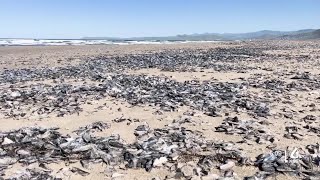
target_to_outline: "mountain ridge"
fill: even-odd
[[[228,40],[238,40],[271,39],[316,39],[320,38],[320,29],[301,29],[303,30],[291,31],[281,31],[263,30],[254,32],[242,33],[204,33],[198,34],[200,33],[190,34],[180,34],[173,36],[146,37],[132,37],[128,38],[106,37],[84,37],[81,39],[90,40],[99,40],[99,39],[115,41],[143,41],[147,40],[158,41],[183,41],[187,40],[198,41],[205,41]]]

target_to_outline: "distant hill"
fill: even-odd
[[[233,40],[239,39],[237,40],[255,39],[273,39],[287,35],[294,35],[302,33],[306,33],[314,31],[314,29],[304,29],[306,30],[292,31],[274,31],[266,30],[255,32],[246,33],[234,34],[224,34],[225,36],[223,37]]]
[[[320,29],[317,29],[319,30],[315,30],[310,32],[305,32],[297,34],[291,35],[285,35],[280,38],[287,39],[295,39],[300,40],[298,39],[302,40],[315,39],[320,39]]]
[[[266,30],[254,32],[244,33],[213,33],[195,34],[191,34],[187,35],[187,34],[173,36],[159,37],[139,37],[125,38],[103,37],[87,37],[81,38],[87,40],[100,39],[114,41],[147,41],[145,40],[152,41],[183,41],[187,40],[192,41],[204,41],[227,40],[238,40],[271,39],[318,39],[320,36],[320,30],[310,29],[303,29],[305,30],[291,31],[276,31]]]

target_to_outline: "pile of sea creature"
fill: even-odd
[[[218,178],[229,177],[234,177],[233,172],[234,166],[257,166],[261,171],[249,178],[265,178],[269,176],[273,176],[277,173],[287,173],[303,177],[320,177],[320,171],[314,171],[320,162],[320,148],[319,144],[311,145],[307,146],[305,150],[301,149],[274,150],[268,154],[259,155],[256,160],[252,160],[244,155],[240,149],[236,147],[234,143],[221,141],[220,142],[207,140],[199,132],[186,129],[180,126],[176,123],[170,124],[164,128],[160,129],[150,129],[147,123],[143,125],[138,126],[134,134],[137,138],[136,142],[129,144],[123,141],[119,135],[115,135],[104,137],[100,137],[92,136],[90,132],[96,129],[103,130],[108,127],[100,122],[96,122],[84,128],[80,128],[77,136],[63,135],[55,128],[48,129],[37,127],[23,128],[16,130],[0,133],[1,142],[0,151],[0,174],[5,176],[5,169],[16,163],[20,163],[26,165],[37,163],[42,171],[35,169],[31,169],[19,174],[19,178],[13,177],[11,179],[35,178],[52,177],[51,170],[45,166],[51,163],[63,162],[72,163],[80,161],[84,169],[76,168],[70,168],[70,172],[76,172],[84,176],[90,174],[86,170],[91,164],[102,163],[115,167],[121,165],[125,168],[142,168],[149,172],[153,168],[167,168],[173,175],[166,178],[182,178],[191,179],[195,177],[214,177]],[[220,169],[220,174],[214,174],[210,171],[215,168]]]
[[[235,117],[233,118],[229,117],[224,120],[224,121],[222,125],[216,127],[216,131],[219,132],[224,132],[227,134],[238,134],[243,135],[244,141],[242,142],[248,142],[246,143],[253,144],[249,142],[246,141],[249,140],[259,143],[272,143],[275,141],[275,137],[273,135],[269,134],[268,130],[263,129],[266,127],[260,125],[265,123],[265,121],[258,122],[253,120],[249,121],[242,121],[237,118],[239,117]]]
[[[8,117],[13,117],[17,118],[54,113],[58,116],[62,116],[81,112],[80,106],[90,100],[97,100],[102,99],[108,96],[111,97],[124,99],[133,105],[144,104],[151,104],[155,106],[159,106],[166,111],[174,111],[180,106],[189,106],[196,109],[204,111],[213,116],[217,115],[218,111],[224,106],[230,106],[235,108],[239,108],[250,111],[258,116],[268,116],[269,109],[266,103],[260,102],[258,98],[254,100],[240,92],[247,87],[241,84],[229,83],[206,82],[201,84],[198,82],[186,82],[182,83],[163,77],[150,77],[143,75],[134,76],[132,75],[110,75],[102,82],[98,84],[88,85],[75,85],[61,84],[55,85],[41,84],[33,85],[23,88],[6,88],[1,90],[0,103],[2,113]]]
[[[65,117],[83,112],[83,105],[90,105],[90,102],[109,98],[124,101],[132,106],[152,106],[156,111],[152,114],[160,116],[167,112],[177,112],[182,107],[189,107],[183,118],[177,119],[161,128],[151,128],[147,122],[137,125],[133,134],[135,141],[129,144],[117,134],[105,136],[94,134],[110,130],[112,123],[121,123],[125,121],[132,125],[141,120],[124,117],[115,118],[109,123],[98,121],[79,128],[70,134],[62,133],[59,128],[27,127],[9,131],[0,132],[0,175],[9,179],[65,179],[67,173],[75,173],[85,177],[90,174],[89,167],[98,164],[105,164],[108,170],[106,176],[113,178],[121,176],[117,170],[142,169],[150,173],[154,169],[164,169],[169,172],[165,179],[240,179],[234,169],[240,166],[252,168],[252,174],[241,178],[250,179],[265,179],[283,174],[304,179],[320,179],[320,147],[318,143],[290,145],[285,149],[276,145],[280,138],[293,142],[301,142],[308,137],[320,138],[320,126],[318,120],[320,97],[316,91],[320,86],[319,74],[307,72],[298,72],[290,70],[275,71],[267,67],[258,67],[266,73],[252,73],[257,67],[250,64],[263,62],[278,63],[277,58],[292,59],[290,55],[276,55],[265,52],[273,49],[290,50],[292,45],[278,47],[267,42],[254,46],[245,43],[241,46],[207,49],[179,49],[150,53],[115,56],[101,56],[85,60],[80,64],[61,67],[46,67],[30,69],[3,70],[0,74],[0,117],[18,120],[29,120],[36,117],[40,120],[50,116]],[[190,80],[182,82],[169,77],[124,73],[130,70],[139,70],[142,69],[159,69],[165,72],[197,72],[209,69],[218,72],[251,73],[250,77],[231,82]],[[188,124],[199,125],[195,117],[196,112],[213,120],[220,117],[222,122],[212,128],[212,132],[226,136],[234,136],[242,140],[235,142],[208,137],[202,131],[188,128]],[[249,156],[242,147],[260,145],[267,149],[255,159]],[[301,94],[309,96],[310,103],[302,105],[303,111],[294,104]],[[48,165],[53,163],[65,163],[70,167],[55,173]],[[25,167],[24,171],[8,176],[7,170],[18,164]],[[272,133],[273,125],[281,121],[287,121],[279,134]],[[295,56],[295,61],[304,62],[306,56]],[[75,163],[80,163],[82,167],[71,167]],[[242,118],[239,114],[247,114],[247,119]],[[312,60],[318,56],[308,56]],[[255,93],[256,88],[262,93]]]

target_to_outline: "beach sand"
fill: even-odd
[[[40,46],[0,47],[0,70],[11,69],[52,67],[74,65],[94,59],[133,54],[140,54],[185,49],[202,50],[220,48],[230,48],[246,46],[274,47],[264,52],[273,56],[267,57],[258,57],[236,63],[224,62],[235,66],[254,68],[245,73],[237,72],[223,72],[212,69],[196,68],[194,72],[169,72],[154,68],[134,70],[126,69],[123,74],[132,75],[163,76],[179,82],[197,80],[201,83],[209,81],[228,83],[245,83],[250,79],[261,80],[276,79],[288,82],[294,81],[290,72],[303,72],[307,71],[316,76],[320,75],[319,65],[320,59],[320,42],[304,41],[268,41],[264,42],[228,42],[206,43],[190,43],[171,45],[98,45],[76,46]],[[57,117],[53,114],[23,118],[6,117],[0,113],[0,131],[7,131],[24,127],[38,126],[47,128],[52,127],[59,127],[62,134],[74,135],[74,131],[81,127],[97,121],[101,121],[111,124],[110,128],[93,134],[97,136],[107,136],[113,134],[117,134],[128,143],[134,142],[136,138],[133,134],[136,127],[146,122],[153,128],[162,128],[171,123],[175,119],[185,117],[184,112],[189,111],[191,107],[183,106],[172,112],[164,112],[160,116],[153,113],[160,108],[147,105],[133,106],[123,99],[108,97],[100,100],[89,100],[86,104],[82,104],[83,111],[78,114],[67,115],[62,117]],[[271,112],[267,118],[260,117],[256,120],[265,120],[271,123],[265,127],[277,139],[275,143],[277,148],[284,149],[288,147],[299,147],[303,148],[307,145],[319,142],[319,135],[310,133],[303,129],[301,119],[307,115],[313,115],[319,118],[320,114],[318,107],[319,103],[320,90],[316,88],[305,91],[287,91],[282,94],[276,94],[270,89],[249,86],[243,93],[248,94],[254,98],[263,98],[269,101]],[[197,123],[184,124],[187,129],[202,131],[204,137],[211,140],[220,140],[236,142],[241,141],[242,136],[238,134],[227,134],[215,131],[215,127],[219,126],[226,117],[238,116],[245,121],[253,118],[245,112],[234,112],[228,109],[228,116],[222,112],[222,117],[213,117],[205,115],[202,111],[191,109],[197,113],[190,118]],[[154,168],[151,172],[147,172],[143,169],[135,169],[117,170],[122,176],[114,179],[147,179],[158,178],[163,179],[171,173],[161,168]],[[91,173],[87,177],[71,173],[65,176],[65,179],[112,179],[112,174],[108,173],[106,164],[95,164],[87,170]],[[259,154],[271,152],[267,147],[271,144],[257,144],[249,145],[244,143],[238,145],[246,155],[254,160]],[[293,124],[299,126],[304,137],[303,141],[284,138],[285,127]],[[241,178],[252,175],[259,170],[251,166],[234,167],[236,177]],[[80,163],[67,165],[63,162],[48,165],[55,172],[66,167],[81,167]],[[42,81],[29,81],[25,83],[15,83],[15,87],[40,83],[55,84],[54,80],[46,79]],[[6,177],[7,177],[26,167],[21,164],[16,164],[7,170]],[[72,79],[65,79],[70,84],[98,84],[88,79],[81,81],[76,81]],[[293,117],[289,119],[279,115],[283,112],[283,108],[294,111]],[[140,121],[130,123],[126,121],[118,123],[112,120],[121,117],[131,119],[136,119]],[[279,175],[276,179],[293,179],[297,177],[285,175]],[[11,84],[5,83],[0,85],[0,89],[6,89]],[[312,108],[305,105],[315,103],[315,110],[311,111]],[[292,103],[285,103],[286,99]],[[28,167],[38,166],[33,164]],[[275,49],[276,45],[280,49]]]

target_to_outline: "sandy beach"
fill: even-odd
[[[171,44],[163,45],[97,45],[75,46],[22,46],[0,47],[0,138],[1,150],[11,151],[6,155],[0,155],[0,159],[9,156],[16,159],[15,163],[0,164],[0,175],[5,178],[12,177],[28,169],[40,169],[55,177],[66,179],[210,179],[220,178],[241,179],[247,177],[253,178],[258,171],[268,178],[285,179],[299,179],[310,176],[305,173],[296,174],[278,170],[268,174],[255,163],[260,154],[266,155],[277,150],[285,151],[300,148],[303,152],[313,155],[320,152],[309,152],[307,147],[319,148],[320,130],[320,69],[320,41],[271,41],[257,41]],[[54,159],[49,162],[37,160],[31,163],[21,155],[16,155],[19,146],[8,132],[28,127],[55,128],[61,135],[76,139],[79,135],[75,131],[96,122],[106,123],[106,127],[99,130],[87,130],[91,137],[112,137],[118,134],[123,145],[122,151],[132,148],[133,144],[147,141],[156,134],[168,138],[172,135],[165,135],[166,131],[178,134],[185,139],[176,144],[186,144],[176,150],[177,157],[161,154],[168,160],[155,166],[155,158],[151,169],[147,171],[145,167],[131,167],[126,159],[108,164],[103,161],[90,162],[88,166],[83,166],[81,157],[87,157],[86,151],[79,155],[74,153],[67,160],[54,153],[48,156]],[[216,161],[205,171],[200,162],[207,152],[211,155],[219,151],[230,152],[226,150],[210,150],[209,142],[216,143],[231,143],[234,152],[242,152],[236,158],[225,155],[221,161]],[[28,152],[33,156],[50,151],[39,147],[39,152]],[[236,164],[226,171],[220,166],[232,162]],[[196,146],[194,156],[183,155]],[[186,166],[191,167],[190,176],[182,169]],[[163,138],[168,147],[176,143]],[[140,137],[138,127],[146,129]],[[248,163],[239,162],[239,158],[246,158]],[[75,167],[81,169],[85,172],[70,170]],[[11,139],[9,145],[5,143],[5,138]],[[320,171],[318,166],[309,171]],[[94,144],[92,139],[84,144]],[[192,173],[198,168],[201,173]],[[143,149],[148,153],[156,151]],[[310,177],[320,178],[319,174]],[[94,145],[102,151],[100,145]],[[32,145],[22,145],[27,148]]]

